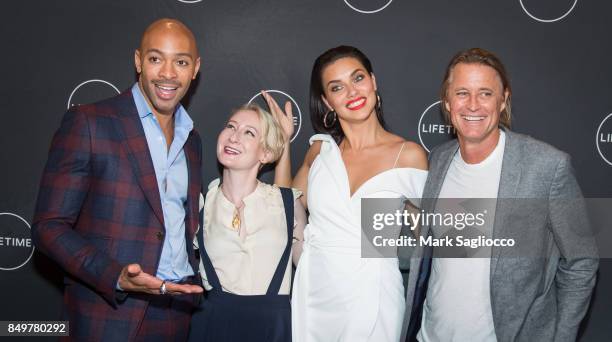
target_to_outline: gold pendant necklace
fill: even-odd
[[[240,208],[244,207],[244,203],[241,203],[240,206],[236,206],[230,199],[229,201],[229,197],[223,193],[223,189],[222,185],[220,185],[223,195],[228,201],[234,205],[234,209],[232,218],[231,223],[232,228],[239,233],[240,232],[241,224]]]
[[[241,225],[240,214],[240,213],[237,207],[234,208],[234,213],[233,218],[231,223],[234,230],[240,231],[239,230]]]

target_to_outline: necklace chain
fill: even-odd
[[[232,228],[238,232],[240,232],[241,224],[241,219],[240,210],[244,205],[244,203],[241,203],[241,205],[237,206],[234,203],[234,211],[232,217],[231,224]],[[228,200],[229,202],[233,203],[229,198],[228,196],[224,194],[224,195]],[[221,184],[221,190],[223,193],[223,187]]]

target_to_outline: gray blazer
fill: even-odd
[[[490,274],[490,294],[494,326],[498,341],[575,341],[579,325],[587,310],[594,285],[598,266],[597,249],[589,226],[582,194],[571,167],[569,156],[549,145],[529,137],[505,129],[506,139],[492,238],[514,236],[541,250],[540,257],[504,257],[505,249],[493,247]],[[422,308],[426,293],[431,263],[431,248],[417,247],[410,259],[410,272],[406,289],[406,310],[401,341],[413,339],[420,326]],[[452,159],[458,148],[458,142],[453,140],[434,149],[430,155],[430,168],[423,195],[422,208],[427,211],[433,210]],[[504,199],[537,198],[544,206],[531,206],[529,201],[499,200]],[[422,234],[427,235],[430,227],[422,227]]]

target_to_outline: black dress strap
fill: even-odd
[[[294,220],[294,201],[292,189],[280,187],[285,212],[287,231],[287,243],[284,251],[278,264],[268,289],[266,295],[277,295],[280,289],[287,267],[291,250]]]
[[[210,285],[216,290],[222,291],[221,284],[210,259],[206,251],[203,239],[204,223],[204,213],[205,211],[203,207],[200,217],[199,215],[199,224],[200,226],[197,235],[198,244],[202,262],[205,270],[207,279]]]
[[[294,202],[292,189],[286,188],[280,188],[282,198],[285,211],[287,231],[287,241],[286,246],[267,291],[266,295],[276,295],[280,290],[289,259],[293,232],[294,210]],[[205,210],[203,209],[199,219],[200,228],[197,234],[198,244],[202,262],[206,273],[207,280],[212,287],[217,290],[222,291],[221,284],[205,247],[203,239],[204,223],[204,214]]]

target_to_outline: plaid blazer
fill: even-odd
[[[145,296],[126,295],[116,291],[116,284],[122,267],[130,263],[139,263],[145,272],[154,275],[158,267],[165,233],[163,213],[154,169],[144,132],[131,92],[127,90],[115,97],[93,104],[74,107],[67,111],[53,139],[41,181],[32,229],[33,242],[38,249],[56,261],[66,271],[63,318],[70,321],[71,338],[90,340],[126,340],[134,338],[149,302]],[[198,269],[192,244],[198,221],[198,202],[201,185],[201,141],[197,132],[193,129],[184,146],[188,167],[188,199],[186,205],[186,237],[189,260],[196,273]]]

